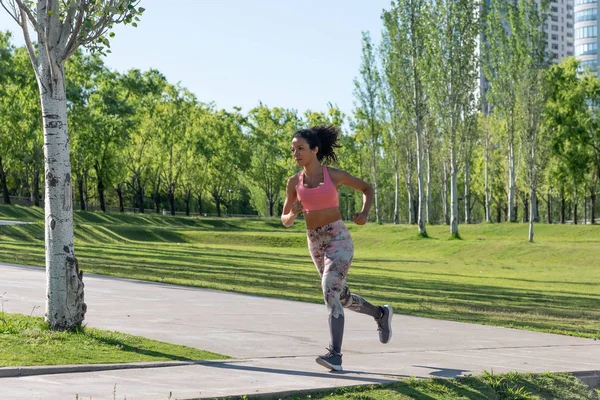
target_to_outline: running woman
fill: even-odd
[[[335,127],[327,125],[300,130],[295,133],[292,140],[292,153],[297,164],[302,167],[301,171],[288,179],[286,190],[286,198],[281,219],[284,226],[290,227],[299,214],[303,213],[307,230],[308,247],[313,261],[320,275],[323,295],[328,311],[330,341],[327,353],[315,359],[317,363],[333,371],[342,371],[342,356],[341,352],[344,329],[344,308],[373,317],[376,321],[380,341],[385,344],[390,341],[392,334],[391,324],[393,313],[392,307],[388,305],[376,306],[349,290],[346,279],[354,255],[354,246],[348,230],[343,222],[339,208],[338,187],[344,185],[363,193],[363,206],[361,211],[353,216],[353,221],[359,225],[365,225],[375,192],[369,184],[345,171],[332,168],[325,165],[338,160],[334,150],[338,147],[339,130]]]

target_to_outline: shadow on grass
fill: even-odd
[[[148,356],[176,361],[195,361],[187,357],[174,355],[161,352],[157,351],[138,347],[127,344],[120,340],[116,339],[112,339],[95,335],[91,335],[95,340],[106,345],[118,347],[121,351],[144,355]]]

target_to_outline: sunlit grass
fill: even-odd
[[[91,328],[82,328],[72,332],[50,330],[41,317],[26,316],[18,314],[11,314],[0,312],[0,367],[15,366],[50,365],[83,364],[114,363],[123,363],[151,361],[185,361],[224,359],[228,357],[185,346],[175,345],[131,335]]]
[[[349,225],[355,242],[356,254],[348,279],[351,289],[376,303],[390,303],[398,313],[566,334],[600,339],[600,226],[536,225],[536,243],[527,243],[527,224],[489,224],[460,226],[462,240],[451,240],[447,226],[428,226],[429,239],[417,238],[415,226],[373,225],[361,226]],[[82,213],[76,212],[76,253],[80,267],[86,272],[321,303],[319,278],[308,253],[301,220],[291,229],[284,229],[277,219],[230,219],[173,217],[160,215]],[[0,261],[44,266],[43,222],[36,213],[29,217],[35,224],[0,227]],[[0,218],[4,217],[7,207],[0,207]],[[26,214],[28,209],[22,208],[16,215]]]

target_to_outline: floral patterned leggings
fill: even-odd
[[[313,230],[307,230],[308,246],[312,259],[320,275],[324,300],[329,312],[329,321],[333,347],[338,353],[341,349],[341,341],[343,334],[344,308],[377,318],[381,316],[381,309],[368,302],[359,295],[351,293],[345,281],[353,258],[354,248],[350,233],[341,219],[331,223]]]

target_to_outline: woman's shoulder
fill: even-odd
[[[300,172],[297,173],[293,175],[289,178],[288,179],[288,185],[295,186],[299,183],[299,178]]]
[[[348,174],[346,171],[327,166],[327,171],[331,181],[337,186],[338,186],[343,179],[344,176]]]

